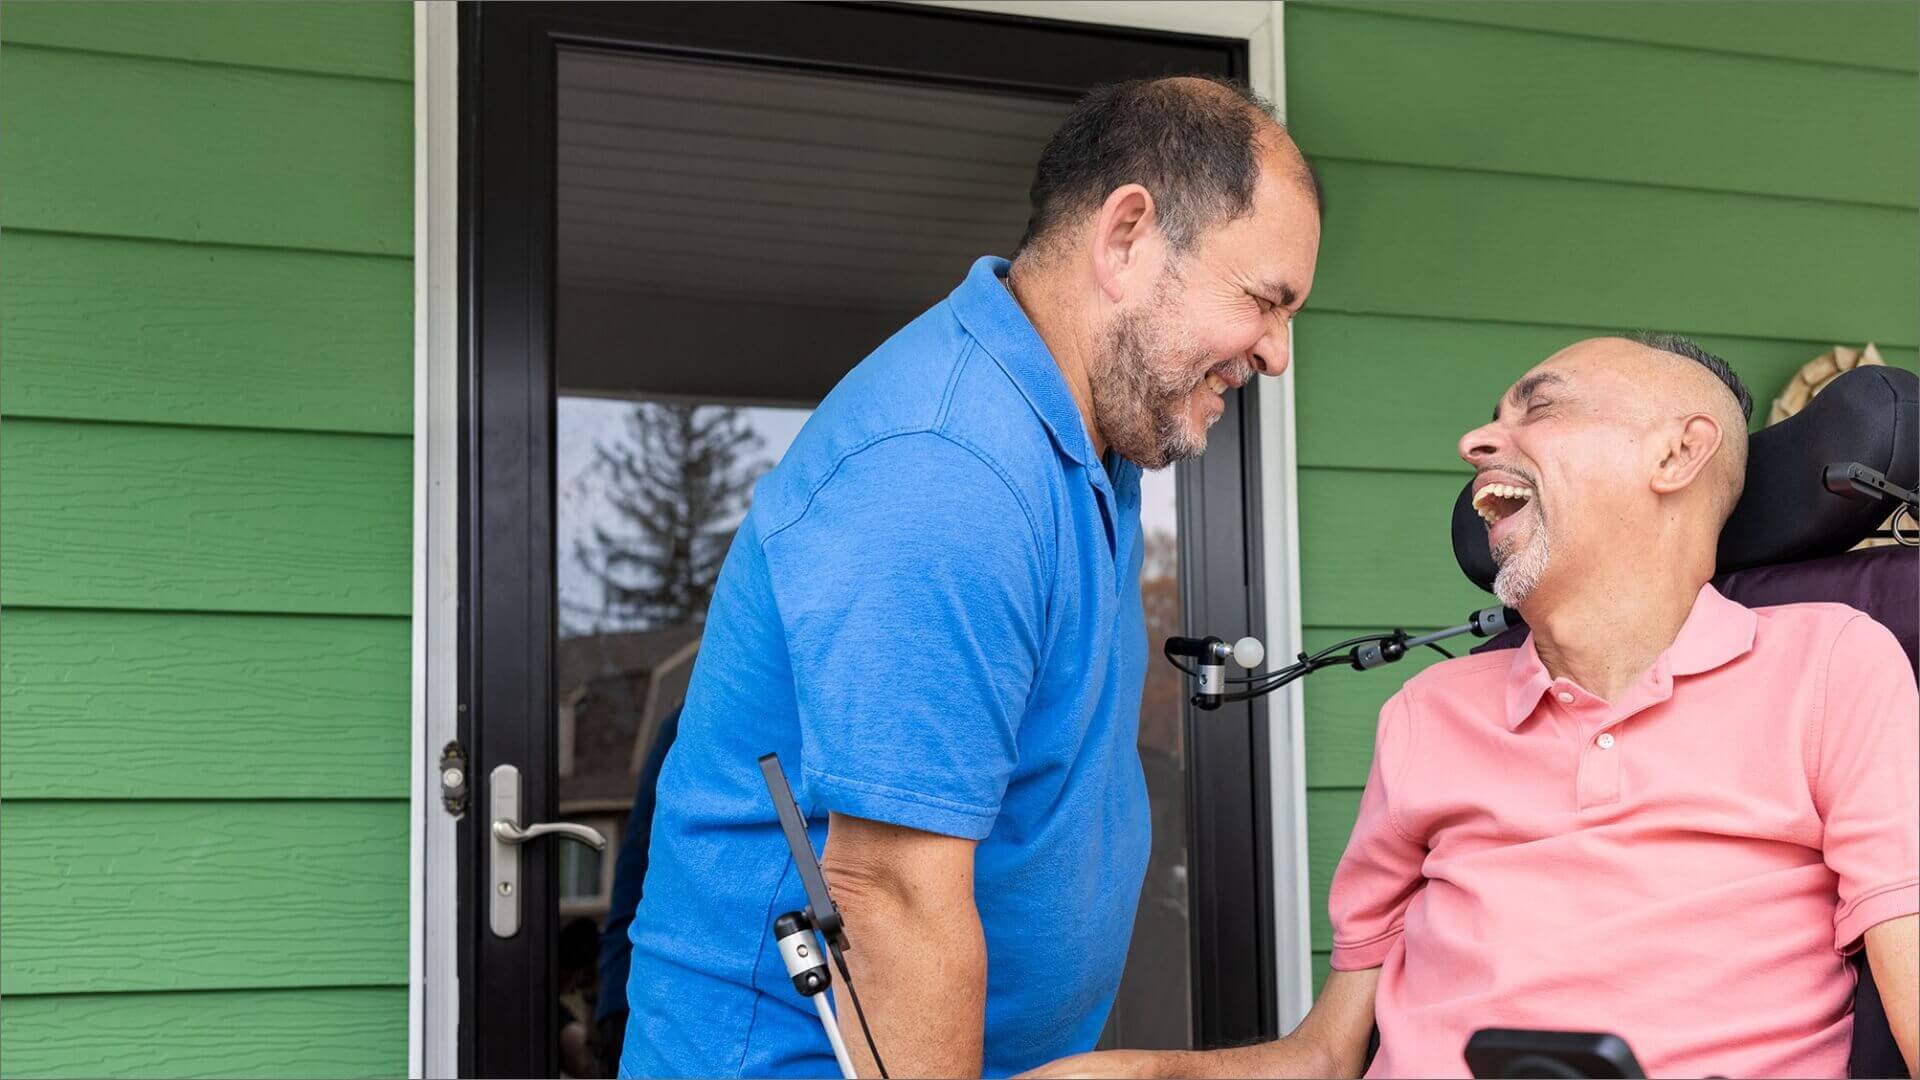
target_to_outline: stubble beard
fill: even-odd
[[[1202,454],[1208,444],[1205,430],[1194,431],[1186,421],[1186,402],[1206,377],[1190,375],[1208,356],[1190,332],[1172,320],[1174,277],[1164,276],[1148,309],[1122,314],[1110,330],[1097,369],[1088,374],[1094,420],[1111,449],[1147,471]]]
[[[1507,537],[1493,547],[1491,554],[1498,569],[1493,585],[1494,592],[1506,607],[1518,609],[1540,583],[1550,562],[1550,538],[1543,518],[1536,518],[1525,534]],[[1530,503],[1521,513],[1539,513]]]

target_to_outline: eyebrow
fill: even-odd
[[[1266,282],[1259,286],[1259,292],[1271,302],[1283,308],[1292,308],[1297,298],[1297,293],[1290,285],[1283,282]]]
[[[1550,371],[1539,371],[1526,376],[1511,388],[1504,400],[1517,406],[1523,403],[1535,392],[1543,387],[1551,385],[1565,385],[1566,381],[1562,376]],[[1493,419],[1498,421],[1501,402],[1497,401],[1493,413]]]

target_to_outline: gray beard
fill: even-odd
[[[1550,540],[1543,520],[1538,520],[1532,530],[1532,535],[1527,541],[1516,543],[1510,538],[1496,545],[1491,552],[1498,569],[1493,585],[1494,592],[1505,606],[1517,609],[1538,586],[1550,562]],[[1521,512],[1538,512],[1530,509]]]
[[[1186,399],[1200,383],[1177,385],[1168,372],[1167,359],[1177,357],[1182,361],[1175,370],[1189,370],[1202,351],[1187,335],[1172,333],[1149,317],[1164,312],[1171,297],[1159,297],[1150,312],[1132,312],[1118,320],[1110,332],[1098,369],[1088,373],[1093,412],[1102,437],[1117,454],[1150,471],[1204,452],[1207,435],[1190,431],[1182,416]]]

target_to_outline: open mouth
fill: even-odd
[[[1475,493],[1471,503],[1490,528],[1519,512],[1534,498],[1535,492],[1531,488],[1516,484],[1492,483],[1485,486]]]

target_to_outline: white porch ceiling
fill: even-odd
[[[581,50],[562,52],[558,76],[558,231],[560,287],[735,303],[745,312],[758,303],[914,313],[950,291],[980,253],[1009,254],[1024,228],[1033,163],[1070,104],[985,92]]]

